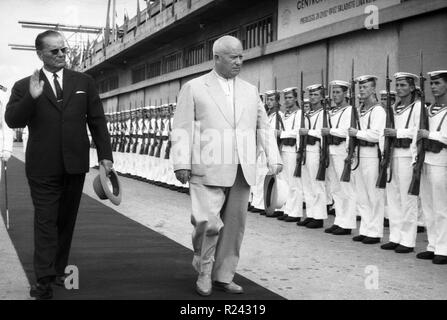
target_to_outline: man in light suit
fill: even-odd
[[[199,274],[196,284],[196,290],[200,295],[207,296],[212,293],[212,287],[231,293],[243,293],[243,288],[233,282],[239,257],[239,253],[244,231],[250,187],[255,184],[256,152],[256,143],[258,139],[266,154],[269,170],[274,174],[278,174],[282,169],[282,164],[274,135],[269,126],[267,116],[256,88],[238,77],[242,64],[242,46],[239,40],[230,36],[224,36],[213,44],[214,69],[209,73],[186,83],[181,90],[174,119],[172,137],[173,148],[172,153],[175,173],[178,180],[183,183],[189,182],[192,205],[192,214],[191,221],[194,227],[192,238],[194,251],[193,266]]]

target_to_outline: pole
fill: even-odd
[[[5,189],[5,197],[6,215],[6,227],[8,231],[10,227],[9,211],[8,202],[7,181],[7,164],[6,162],[2,160],[2,166],[4,171]]]

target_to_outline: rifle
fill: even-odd
[[[157,141],[156,137],[157,127],[157,121],[158,113],[154,111],[152,114],[152,118],[155,120],[154,123],[154,127],[152,128],[152,124],[150,127],[152,130],[153,128],[153,140],[151,146],[150,144],[149,156],[154,156],[155,152],[155,148],[157,147]],[[155,110],[157,110],[156,108]]]
[[[172,128],[171,124],[171,120],[173,116],[172,109],[169,112],[168,132],[168,140],[165,152],[164,159],[169,159],[171,147],[172,146],[171,135]]]
[[[132,133],[133,128],[132,117],[131,107],[130,105],[129,115],[130,119],[129,130],[129,136],[126,147],[126,153],[130,153],[133,140]],[[127,125],[126,128],[127,130]]]
[[[278,101],[279,99],[277,91],[277,80],[276,76],[274,80],[275,82],[275,99],[274,106],[276,115],[275,132],[275,136],[277,132],[277,131],[282,129],[283,131],[284,129],[284,125],[282,121],[281,117],[279,113],[280,106]],[[280,146],[281,142],[280,135],[277,135],[276,140],[277,138],[277,143],[278,147]]]
[[[302,135],[304,136],[300,136],[299,147],[297,155],[297,160],[296,167],[294,172],[294,176],[297,177],[301,177],[302,171],[302,165],[304,165],[306,161],[306,156],[307,136]],[[305,119],[306,117],[304,107],[304,93],[305,93],[303,88],[304,84],[303,79],[303,73],[301,70],[301,83],[300,87],[301,103],[301,115],[300,128],[303,129],[305,128]]]
[[[355,149],[358,148],[358,142],[357,138],[353,137],[349,137],[348,154],[344,161],[344,168],[341,177],[341,182],[350,182],[351,176],[351,171],[357,169],[351,167],[353,162],[355,153]],[[354,60],[352,60],[352,66],[351,89],[351,95],[350,99],[351,109],[351,120],[350,127],[354,128],[358,128],[358,121],[359,123],[358,115],[356,107],[356,98],[355,89],[356,83],[354,77]],[[357,155],[359,160],[359,149]]]
[[[325,181],[326,175],[326,170],[329,166],[329,136],[322,136],[321,140],[319,168],[317,173],[316,180],[321,181]],[[328,121],[327,104],[330,99],[326,100],[326,90],[328,84],[324,85],[324,79],[323,70],[321,71],[323,98],[322,102],[323,110],[323,128],[328,128]]]
[[[385,137],[385,142],[383,155],[382,160],[379,167],[379,173],[378,178],[376,183],[376,187],[382,189],[386,188],[386,183],[390,182],[392,178],[392,169],[391,165],[393,148],[395,139],[392,137]],[[387,95],[386,112],[386,128],[394,128],[394,113],[391,105],[390,88],[391,81],[389,78],[389,56],[387,56],[387,63],[386,86]],[[387,173],[389,167],[390,171],[389,179],[387,181]]]
[[[418,196],[420,192],[421,174],[425,158],[425,139],[421,139],[417,141],[417,151],[416,162],[413,167],[413,174],[408,193],[412,195]],[[419,125],[419,129],[423,129],[428,130],[429,128],[427,111],[425,105],[425,81],[426,79],[423,75],[423,54],[421,50],[420,55],[420,65],[421,69],[419,78],[421,91],[421,102],[420,100],[421,108],[420,121]]]

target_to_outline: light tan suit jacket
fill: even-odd
[[[172,137],[173,147],[172,152],[175,171],[182,169],[191,170],[191,182],[211,186],[231,187],[235,181],[238,165],[241,165],[245,179],[250,186],[255,184],[257,141],[264,150],[269,164],[282,164],[273,131],[269,125],[267,116],[258,94],[257,88],[236,76],[234,80],[234,111],[232,105],[228,105],[227,99],[214,71],[187,82],[180,91],[176,112],[174,116]]]

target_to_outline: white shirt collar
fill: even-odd
[[[52,83],[53,79],[53,73],[47,70],[43,67],[42,69],[43,71],[50,83]],[[64,70],[63,68],[56,72],[56,73],[58,77],[58,80],[62,85],[63,81],[63,70]]]

